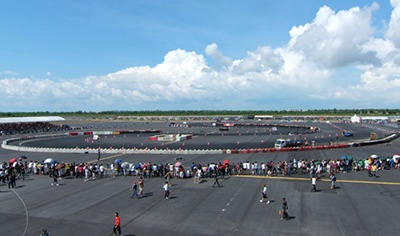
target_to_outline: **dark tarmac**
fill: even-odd
[[[337,174],[337,189],[331,190],[327,175],[323,176],[317,183],[318,192],[309,192],[311,184],[308,174],[270,177],[249,175],[239,176],[230,176],[220,180],[221,188],[213,187],[213,179],[203,179],[202,184],[194,184],[192,179],[172,179],[170,200],[163,199],[163,190],[164,178],[145,178],[144,198],[132,200],[129,189],[134,181],[139,179],[135,176],[122,176],[102,178],[86,182],[82,179],[68,178],[59,180],[60,186],[51,186],[52,179],[47,176],[29,176],[23,181],[19,178],[16,189],[8,189],[6,185],[0,183],[0,235],[40,235],[42,228],[48,229],[50,235],[112,235],[115,210],[121,215],[122,235],[314,235],[396,235],[398,231],[397,222],[400,216],[400,169],[378,171],[378,178],[369,178],[366,172],[356,171]],[[387,157],[400,152],[400,140],[396,139],[388,144],[329,150],[324,150],[243,154],[207,155],[102,154],[100,162],[105,164],[113,162],[117,158],[130,162],[175,163],[177,158],[187,169],[192,162],[205,164],[222,162],[225,158],[235,163],[248,161],[260,163],[270,161],[275,162],[296,159],[320,160],[325,159],[338,159],[343,155],[350,155],[356,159],[376,154],[381,157]],[[223,140],[212,135],[204,135],[185,142],[185,148],[199,148],[217,143],[222,147],[230,147],[241,144],[244,148],[260,144],[272,147],[273,140],[285,134],[259,136],[255,135],[244,135],[248,128],[241,128],[242,135],[225,135]],[[41,161],[49,157],[63,162],[97,162],[97,154],[37,153],[18,152],[0,149],[0,162],[7,161],[11,158],[23,155],[28,157],[27,161]],[[130,138],[124,136],[103,138],[93,146],[123,145],[143,143],[148,146],[161,144],[146,142],[147,138],[137,136],[128,141],[123,141]],[[87,145],[84,136],[33,142],[45,145]],[[372,129],[353,124],[340,124],[341,127],[353,131],[355,135],[350,140],[367,139]],[[170,132],[211,133],[215,128],[176,129],[160,124],[148,124]],[[338,130],[327,124],[321,124],[322,130],[317,142],[324,143],[329,141],[329,134],[334,138]],[[278,214],[283,196],[288,202],[290,219],[281,221]],[[268,185],[268,197],[272,204],[260,203],[262,184]],[[182,145],[175,142],[170,148]],[[373,129],[381,135],[386,132]],[[0,136],[1,141],[10,137]],[[114,125],[120,128],[125,123]],[[112,128],[100,126],[96,129]],[[346,139],[340,135],[339,140]],[[239,131],[232,129],[228,132]]]

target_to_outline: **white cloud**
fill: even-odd
[[[17,73],[13,71],[7,70],[5,71],[0,71],[0,77],[1,75],[10,76],[17,76]]]
[[[389,25],[386,36],[399,50],[400,48],[400,0],[392,0],[390,1],[393,8]]]
[[[214,61],[215,63],[214,68],[217,69],[227,69],[232,63],[232,59],[228,58],[230,57],[223,56],[221,52],[219,51],[218,46],[216,43],[211,43],[213,44],[208,45],[205,50],[206,54],[211,57]]]
[[[343,10],[336,13],[330,8],[326,6],[320,8],[313,22],[300,26],[292,28],[290,32],[291,38],[288,46],[294,50],[304,54],[310,60],[317,62],[326,67],[341,67],[350,65],[354,63],[364,63],[365,60],[369,60],[364,52],[360,47],[365,43],[369,41],[374,31],[371,25],[371,15],[378,7],[376,2],[369,7],[363,8],[355,7],[348,10]]]
[[[356,7],[335,12],[327,6],[321,7],[312,22],[293,27],[289,33],[290,39],[286,46],[278,48],[267,46],[260,46],[254,51],[249,51],[245,58],[233,60],[219,50],[217,43],[213,43],[205,47],[205,55],[211,58],[213,63],[209,64],[203,55],[181,49],[168,52],[161,63],[153,67],[145,66],[132,67],[102,76],[90,76],[78,79],[56,81],[45,79],[41,80],[26,78],[9,78],[0,80],[4,100],[10,103],[17,99],[19,108],[24,109],[52,106],[54,110],[90,110],[99,111],[103,110],[184,109],[278,109],[295,108],[299,109],[337,107],[351,108],[370,107],[399,107],[396,102],[400,100],[400,76],[399,29],[400,13],[400,0],[392,0],[393,12],[384,38],[374,38],[375,30],[371,23],[373,12],[380,10],[376,2],[365,8]],[[3,102],[0,110],[8,109]],[[315,104],[324,104],[319,107]]]

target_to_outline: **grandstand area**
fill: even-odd
[[[0,118],[0,135],[5,135],[26,134],[31,133],[50,132],[66,130],[70,130],[69,126],[62,124],[66,121],[64,118],[57,116],[47,116],[43,117],[18,117],[4,118]]]

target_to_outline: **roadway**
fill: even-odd
[[[74,178],[60,180],[60,186],[51,186],[52,179],[47,176],[30,176],[24,181],[18,180],[16,189],[8,189],[6,185],[0,184],[0,232],[10,235],[39,235],[42,228],[48,228],[50,235],[112,235],[113,215],[116,210],[121,214],[123,235],[321,235],[395,235],[398,231],[396,221],[400,215],[400,192],[399,169],[378,171],[379,178],[369,178],[366,172],[338,173],[338,189],[330,190],[326,175],[317,184],[318,193],[309,192],[311,185],[307,175],[298,174],[286,177],[244,176],[233,176],[220,180],[222,188],[212,188],[213,179],[206,179],[202,184],[194,184],[192,179],[182,179],[172,180],[171,199],[163,199],[163,178],[149,178],[145,180],[145,197],[138,199],[131,199],[128,189],[137,177],[131,176],[98,179],[86,182]],[[261,162],[297,159],[336,159],[348,154],[356,158],[369,157],[372,153],[384,157],[399,152],[400,140],[393,140],[390,145],[382,144],[371,146],[329,150],[221,155],[115,155],[103,154],[100,163],[109,163],[118,158],[131,162],[174,163],[178,157],[186,168],[193,162],[205,164],[229,159],[233,162]],[[48,157],[67,162],[97,162],[97,154],[26,153],[0,149],[0,161],[6,161],[12,157],[23,155],[28,156],[28,160],[41,161]],[[291,220],[280,221],[278,213],[282,196],[287,198]],[[354,139],[368,137],[370,130],[363,127],[350,125],[345,129],[352,130],[355,134]],[[260,203],[261,187],[264,183],[268,184],[270,204]],[[229,135],[220,143],[236,144],[237,136]],[[338,132],[331,126],[327,125],[321,131],[333,134]],[[241,135],[242,140],[254,139],[254,135]],[[193,139],[193,145],[204,145],[200,139]],[[107,137],[107,141],[114,140],[114,137]],[[63,142],[57,139],[54,143]]]
[[[84,124],[90,128],[82,131],[107,130],[105,131],[128,130],[161,130],[163,134],[191,134],[194,138],[179,142],[155,141],[149,141],[148,138],[156,134],[146,133],[139,134],[107,135],[101,135],[98,140],[92,140],[90,136],[77,136],[61,137],[57,136],[44,139],[34,139],[24,140],[17,144],[23,146],[62,148],[95,148],[131,149],[135,148],[140,149],[176,149],[237,149],[262,148],[270,148],[274,146],[274,142],[279,138],[307,141],[311,145],[313,141],[317,145],[326,145],[330,142],[334,143],[351,142],[357,140],[368,140],[371,130],[359,125],[349,124],[344,123],[332,125],[324,123],[304,123],[303,125],[311,126],[316,125],[321,128],[320,132],[293,136],[289,136],[287,133],[300,130],[304,132],[308,130],[292,127],[278,127],[277,131],[271,131],[271,127],[267,126],[251,126],[231,127],[229,131],[219,131],[219,127],[208,126],[196,123],[189,128],[177,127],[171,127],[164,123],[117,123],[119,122],[102,126],[98,124]],[[354,137],[344,137],[341,133],[343,129],[350,130],[354,133]],[[381,136],[385,135],[385,131],[379,130],[372,130]],[[300,125],[288,123],[283,125]]]

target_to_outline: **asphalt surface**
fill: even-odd
[[[203,179],[202,184],[194,184],[192,179],[173,179],[171,189],[171,199],[165,200],[163,190],[164,178],[145,178],[145,197],[138,199],[130,198],[129,188],[138,177],[134,176],[125,177],[121,176],[98,179],[86,182],[82,179],[69,178],[60,180],[60,186],[51,186],[52,179],[47,176],[29,176],[23,181],[19,178],[16,189],[8,189],[6,185],[0,183],[0,235],[40,235],[42,229],[46,227],[51,235],[111,235],[115,210],[121,215],[122,235],[322,235],[394,235],[398,233],[397,221],[400,215],[400,192],[399,169],[378,171],[378,178],[369,178],[366,172],[355,171],[338,174],[337,189],[331,190],[327,175],[317,182],[318,192],[309,192],[311,185],[308,174],[298,174],[284,177],[280,176],[271,177],[247,175],[243,176],[231,176],[220,180],[221,188],[213,187],[213,179]],[[130,162],[174,163],[179,159],[188,168],[192,162],[203,164],[221,162],[227,158],[234,163],[247,161],[260,163],[270,161],[276,163],[281,160],[304,159],[312,160],[337,159],[344,155],[350,155],[356,159],[376,154],[383,158],[399,152],[400,139],[397,139],[389,143],[370,146],[328,150],[221,155],[145,155],[102,154],[100,162],[105,164],[113,162],[117,158]],[[185,148],[197,148],[206,147],[215,143],[222,147],[230,148],[234,145],[245,144],[249,147],[260,143],[271,147],[277,137],[286,137],[286,129],[279,134],[255,135],[244,135],[250,128],[233,128],[227,132],[244,131],[239,135],[209,135],[220,132],[212,127],[174,128],[159,124],[135,124],[135,128],[162,128],[164,132],[190,132],[204,135],[185,142]],[[41,161],[49,157],[63,162],[97,162],[97,154],[26,153],[0,149],[0,161],[7,161],[11,158],[26,155],[28,160]],[[128,144],[161,145],[148,141],[144,135],[128,137],[114,136],[100,138],[100,142],[93,145],[103,147]],[[355,135],[345,141],[368,139],[370,132],[377,132],[378,136],[386,134],[385,127],[376,126],[372,128],[349,124],[340,124],[340,128],[353,131]],[[32,144],[53,145],[88,145],[84,136],[36,141]],[[327,124],[321,124],[321,131],[315,141],[326,144],[332,136],[335,141],[339,128]],[[278,214],[282,197],[287,197],[290,219],[281,221]],[[91,127],[100,130],[105,130],[125,128],[132,129],[129,123],[106,124]],[[261,187],[265,182],[268,187],[268,194],[271,204],[261,203]],[[181,147],[182,143],[175,143],[168,147]],[[338,141],[343,141],[345,137],[339,136]],[[8,137],[0,136],[1,141]]]
[[[77,136],[61,137],[57,136],[39,139],[33,139],[23,140],[14,145],[33,147],[72,148],[95,148],[131,149],[135,148],[140,149],[187,149],[231,149],[270,148],[274,147],[275,140],[280,138],[296,140],[313,145],[326,145],[330,142],[335,143],[345,143],[357,140],[362,140],[369,139],[371,131],[376,132],[379,137],[387,135],[387,130],[371,129],[358,125],[343,123],[338,124],[314,123],[279,123],[285,127],[278,126],[276,131],[271,131],[274,125],[268,126],[246,126],[230,127],[228,131],[220,131],[218,127],[211,126],[210,123],[193,123],[190,128],[174,127],[169,126],[168,123],[133,123],[120,122],[102,126],[99,124],[84,124],[85,129],[71,131],[69,132],[90,131],[124,131],[161,130],[163,134],[190,134],[194,138],[179,142],[155,141],[149,141],[148,138],[157,134],[151,133],[136,133],[116,135],[101,135],[98,140],[94,140],[89,136]],[[291,136],[287,134],[295,131],[306,132],[311,130],[297,127],[295,126],[317,126],[322,129],[315,133],[309,133]],[[341,134],[343,130],[349,130],[354,133],[354,137],[345,137]]]

